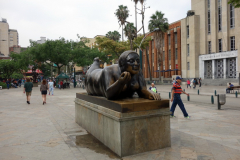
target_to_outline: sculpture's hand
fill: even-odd
[[[149,99],[152,100],[161,100],[161,96],[159,94],[152,91],[148,91],[150,92]]]
[[[119,80],[120,83],[124,83],[124,84],[128,83],[131,79],[131,74],[128,72],[123,72],[120,77]]]

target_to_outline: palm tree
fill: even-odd
[[[129,11],[127,7],[127,6],[120,5],[118,9],[116,11],[115,15],[117,16],[118,20],[120,26],[122,26],[122,42],[124,40],[123,37],[123,26],[125,26],[126,19],[127,19],[129,15]]]
[[[155,43],[156,48],[157,46],[158,62],[159,66],[159,70],[160,72],[160,69],[162,61],[162,55],[163,51],[162,50],[163,46],[162,45],[162,41],[164,33],[166,33],[169,27],[168,20],[167,18],[164,18],[164,13],[163,13],[160,11],[156,11],[150,18],[148,28],[150,31],[154,31],[154,29],[158,28],[157,32],[156,30],[155,33],[154,39]],[[159,81],[160,79],[161,81],[161,77],[159,72]]]
[[[132,51],[133,49],[133,39],[135,38],[137,30],[136,32],[136,28],[135,28],[133,23],[127,23],[127,24],[124,29],[125,36],[127,36],[130,42],[130,47]]]
[[[119,40],[121,37],[120,33],[117,31],[112,31],[114,32],[109,31],[106,35],[106,37],[115,41],[119,41]]]
[[[144,3],[146,0],[139,0],[141,4],[142,9],[141,10],[142,17],[142,21],[143,35],[145,36],[144,22],[144,18],[145,8],[146,10]]]
[[[135,4],[135,25],[137,31],[137,2],[138,4],[139,0],[133,0]]]

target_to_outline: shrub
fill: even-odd
[[[3,89],[6,88],[7,88],[7,84],[3,82],[0,82],[0,87],[1,85]]]

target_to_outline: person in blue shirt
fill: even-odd
[[[229,82],[229,86],[226,90],[226,93],[230,93],[230,90],[234,90],[231,88],[235,86],[234,85],[230,83]]]
[[[149,91],[150,90],[154,92],[157,93],[157,89],[154,84],[153,82],[151,85],[151,87],[149,87]]]

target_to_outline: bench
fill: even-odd
[[[240,86],[235,86],[230,88],[230,93],[236,93],[233,91],[237,91],[239,94],[240,88]]]

